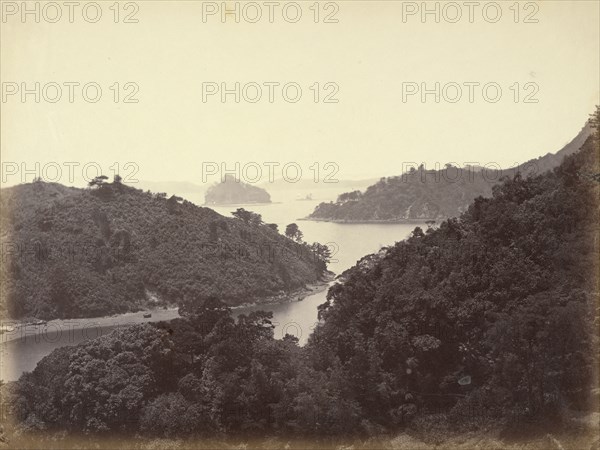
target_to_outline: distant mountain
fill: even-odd
[[[0,275],[2,282],[0,290],[3,317],[36,317],[42,319],[74,317],[93,317],[139,309],[159,298],[162,303],[178,304],[200,302],[214,294],[229,305],[237,305],[281,295],[317,280],[323,270],[323,264],[316,260],[307,245],[294,242],[263,223],[255,213],[243,218],[227,218],[208,208],[199,207],[179,197],[146,192],[118,183],[104,183],[88,190],[38,181],[2,189],[0,225],[3,262]]]
[[[325,189],[336,189],[340,190],[345,189],[363,189],[377,181],[377,178],[350,180],[319,180],[316,182],[313,178],[308,179],[304,178],[294,182],[280,178],[278,178],[270,182],[264,182],[259,185],[264,188],[275,191],[293,190],[310,191],[310,192]]]
[[[544,173],[557,167],[560,165],[566,156],[576,153],[583,145],[589,136],[591,136],[594,131],[589,120],[575,138],[573,139],[559,151],[553,154],[549,153],[536,159],[533,159],[519,166],[525,174],[533,169],[538,174]]]
[[[502,176],[514,176],[518,171],[524,176],[531,174],[541,174],[560,165],[565,156],[575,153],[592,133],[591,125],[587,123],[577,136],[557,153],[531,160],[515,168],[504,170],[488,170],[481,167],[458,168],[448,165],[443,170],[426,170],[423,166],[398,176],[380,178],[378,182],[368,187],[364,192],[356,190],[339,195],[336,202],[320,203],[307,219],[340,222],[390,222],[440,220],[458,216],[465,211],[470,203],[479,196],[490,197],[494,186],[498,184]]]
[[[212,205],[241,204],[258,203],[271,203],[271,199],[269,194],[265,189],[245,183],[238,179],[238,180],[232,176],[227,175],[223,181],[212,186],[206,191],[205,198],[205,205]]]
[[[156,181],[140,180],[134,184],[128,184],[138,189],[147,190],[158,193],[164,192],[170,195],[181,195],[193,193],[201,193],[205,192],[206,188],[200,185],[186,181]]]

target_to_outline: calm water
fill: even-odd
[[[274,203],[267,205],[245,206],[245,208],[261,214],[265,222],[278,224],[280,231],[284,230],[286,225],[296,221],[304,235],[304,240],[309,243],[315,241],[328,244],[333,253],[333,259],[329,266],[330,270],[338,274],[351,267],[363,256],[407,237],[417,224],[338,224],[323,222],[297,221],[299,218],[307,216],[319,202],[333,200],[339,192],[334,189],[320,191],[314,195],[315,201],[295,201],[298,192],[272,195]],[[1,338],[0,359],[0,379],[7,381],[15,380],[25,371],[33,370],[38,361],[57,347],[76,344],[84,340],[106,334],[117,327],[150,320],[142,317],[142,312],[119,317],[102,319],[79,330],[76,321],[66,322],[61,326],[31,327],[28,333],[17,339],[6,342],[6,338]],[[306,343],[309,335],[317,322],[317,306],[325,302],[326,290],[307,296],[303,301],[239,309],[235,309],[235,315],[260,309],[274,312],[275,338],[281,338],[287,333],[298,337],[301,344]],[[177,316],[176,311],[154,311],[151,320],[167,320]],[[237,207],[213,207],[218,212],[227,216]],[[199,204],[203,203],[201,196],[182,196]]]

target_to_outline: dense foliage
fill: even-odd
[[[1,291],[4,314],[14,318],[27,317],[48,318],[89,317],[128,311],[158,300],[179,305],[204,299],[218,293],[224,302],[234,305],[280,295],[318,280],[325,266],[308,245],[293,242],[259,220],[239,218],[226,218],[207,208],[199,207],[178,197],[141,191],[124,185],[117,179],[112,184],[98,176],[87,190],[38,181],[2,190],[2,284]]]
[[[495,187],[492,198],[478,198],[460,218],[446,220],[436,229],[415,229],[409,239],[362,259],[329,290],[327,302],[320,309],[321,322],[305,348],[298,348],[295,338],[273,339],[270,314],[259,312],[233,320],[224,304],[212,296],[186,310],[186,317],[168,323],[138,325],[80,345],[55,351],[10,388],[13,413],[22,430],[62,430],[95,433],[120,432],[165,436],[300,435],[315,437],[381,434],[408,425],[415,427],[433,413],[441,413],[456,429],[482,422],[498,424],[510,429],[511,424],[539,423],[546,428],[560,424],[561,415],[568,410],[588,411],[595,407],[592,389],[597,384],[598,348],[598,179],[599,139],[588,138],[580,153],[566,158],[553,172],[526,179],[518,175]]]
[[[271,199],[269,194],[265,189],[245,183],[238,179],[230,175],[226,175],[223,181],[212,186],[208,189],[205,195],[205,205],[220,204],[234,204],[257,203],[270,203]]]
[[[333,373],[321,373],[312,368],[306,354],[297,345],[297,340],[289,336],[282,340],[274,340],[270,313],[256,312],[233,320],[228,309],[216,299],[208,298],[202,307],[192,311],[184,318],[165,323],[136,325],[74,347],[60,348],[41,361],[33,372],[24,374],[18,382],[11,386],[12,412],[22,430],[31,431],[43,430],[118,434],[140,431],[145,435],[171,437],[192,435],[201,437],[238,434],[251,435],[277,430],[287,433],[326,434],[332,432],[351,433],[359,416],[357,404],[343,399],[346,394]],[[339,417],[347,417],[347,421],[338,422]]]
[[[565,408],[582,409],[591,408],[593,380],[598,363],[598,312],[597,308],[599,199],[598,139],[589,138],[579,154],[567,157],[554,172],[525,179],[518,175],[495,187],[492,199],[478,198],[460,219],[448,219],[437,229],[415,229],[411,237],[380,254],[366,257],[343,275],[344,281],[331,288],[320,314],[325,323],[316,330],[310,347],[323,370],[341,364],[354,399],[364,415],[389,426],[403,422],[422,408],[446,409],[453,405],[457,414],[475,410],[493,416],[520,418],[557,414]]]
[[[485,167],[474,166],[460,167],[450,164],[442,169],[428,169],[422,165],[417,168],[413,167],[401,176],[385,177],[367,188],[365,192],[357,191],[347,192],[338,196],[336,202],[320,203],[309,217],[310,219],[349,222],[373,221],[380,222],[439,220],[458,216],[465,212],[474,199],[480,196],[491,197],[493,188],[503,176],[513,176],[517,173],[528,174],[539,174],[551,170],[559,165],[564,157],[576,152],[590,135],[592,131],[590,124],[586,124],[579,134],[568,144],[556,154],[549,154],[504,171],[498,169],[494,162]]]

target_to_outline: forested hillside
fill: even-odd
[[[186,317],[169,323],[135,326],[80,345],[55,351],[9,389],[18,431],[125,433],[161,437],[234,437],[296,436],[326,440],[341,436],[389,436],[402,430],[430,444],[442,444],[454,433],[479,433],[496,438],[496,448],[541,435],[539,448],[549,448],[547,433],[568,432],[573,444],[567,448],[589,448],[588,430],[573,418],[597,410],[598,402],[598,306],[599,140],[597,135],[553,171],[527,180],[518,175],[495,187],[492,198],[478,198],[460,218],[446,220],[436,229],[415,229],[410,238],[363,260],[346,272],[329,291],[327,303],[319,309],[322,321],[305,348],[299,348],[294,337],[274,341],[269,314],[257,313],[234,320],[217,298],[211,298],[186,311]]]
[[[182,305],[216,294],[229,305],[236,305],[282,294],[316,280],[326,267],[307,245],[294,242],[263,223],[259,215],[249,213],[238,218],[226,218],[207,208],[199,207],[178,197],[141,191],[122,184],[119,179],[110,184],[100,176],[89,189],[79,189],[38,181],[2,190],[1,200],[2,258],[2,304],[5,314],[12,318],[35,317],[42,319],[97,316],[128,311],[158,302]]]
[[[428,169],[422,165],[417,168],[413,168],[402,175],[384,178],[362,191],[349,192],[339,195],[336,202],[320,203],[310,215],[309,219],[345,222],[385,222],[439,220],[460,216],[478,196],[491,197],[493,186],[498,184],[501,178],[507,176],[512,177],[518,172],[524,174],[541,174],[558,166],[565,156],[571,155],[579,149],[592,132],[591,125],[588,122],[572,141],[555,154],[548,153],[542,157],[529,161],[514,168],[505,170],[495,169],[494,164],[487,168],[474,166],[468,167],[457,167],[449,164],[443,169]]]
[[[598,259],[599,195],[598,140],[588,139],[580,153],[567,157],[555,171],[526,179],[518,176],[495,187],[492,198],[478,198],[460,218],[446,220],[436,229],[415,229],[410,238],[379,254],[369,256],[342,275],[343,282],[332,287],[320,312],[324,323],[313,334],[311,348],[323,371],[342,364],[354,399],[367,417],[375,417],[387,427],[420,417],[423,410],[447,411],[455,418],[455,426],[464,425],[466,429],[478,421],[489,421],[519,428],[530,420],[545,428],[570,412],[597,408],[598,322]]]

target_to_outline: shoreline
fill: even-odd
[[[428,221],[435,221],[436,223],[441,222],[448,219],[364,219],[360,220],[346,219],[329,219],[315,218],[306,217],[295,219],[301,221],[324,222],[334,223],[339,224],[414,224],[424,224]]]
[[[229,307],[233,312],[240,309],[247,308],[252,308],[260,306],[265,306],[303,301],[308,296],[316,294],[328,289],[332,282],[335,280],[336,276],[333,272],[328,272],[324,277],[324,279],[309,284],[304,287],[299,288],[287,294],[280,296],[272,296],[257,301]]]
[[[56,319],[49,320],[42,324],[22,323],[15,321],[4,321],[3,326],[5,327],[10,324],[14,324],[12,329],[0,334],[0,343],[2,344],[36,335],[36,334],[58,332],[63,330],[76,331],[87,329],[93,329],[133,325],[150,322],[157,322],[165,320],[170,320],[179,317],[178,307],[158,307],[154,308],[112,315],[88,318]],[[149,319],[142,316],[148,313],[153,314]]]
[[[148,309],[106,316],[88,318],[56,319],[49,320],[42,324],[24,323],[8,320],[2,322],[2,328],[9,328],[0,334],[0,344],[4,344],[43,333],[51,333],[66,330],[71,332],[87,329],[93,329],[126,326],[152,322],[169,321],[180,317],[178,307],[156,307]],[[294,290],[288,294],[268,297],[257,301],[234,306],[227,305],[231,310],[234,316],[241,314],[245,308],[251,308],[303,301],[307,297],[321,292],[327,289],[335,278],[334,272],[328,272],[323,279]],[[153,314],[149,319],[142,316],[148,313]]]

